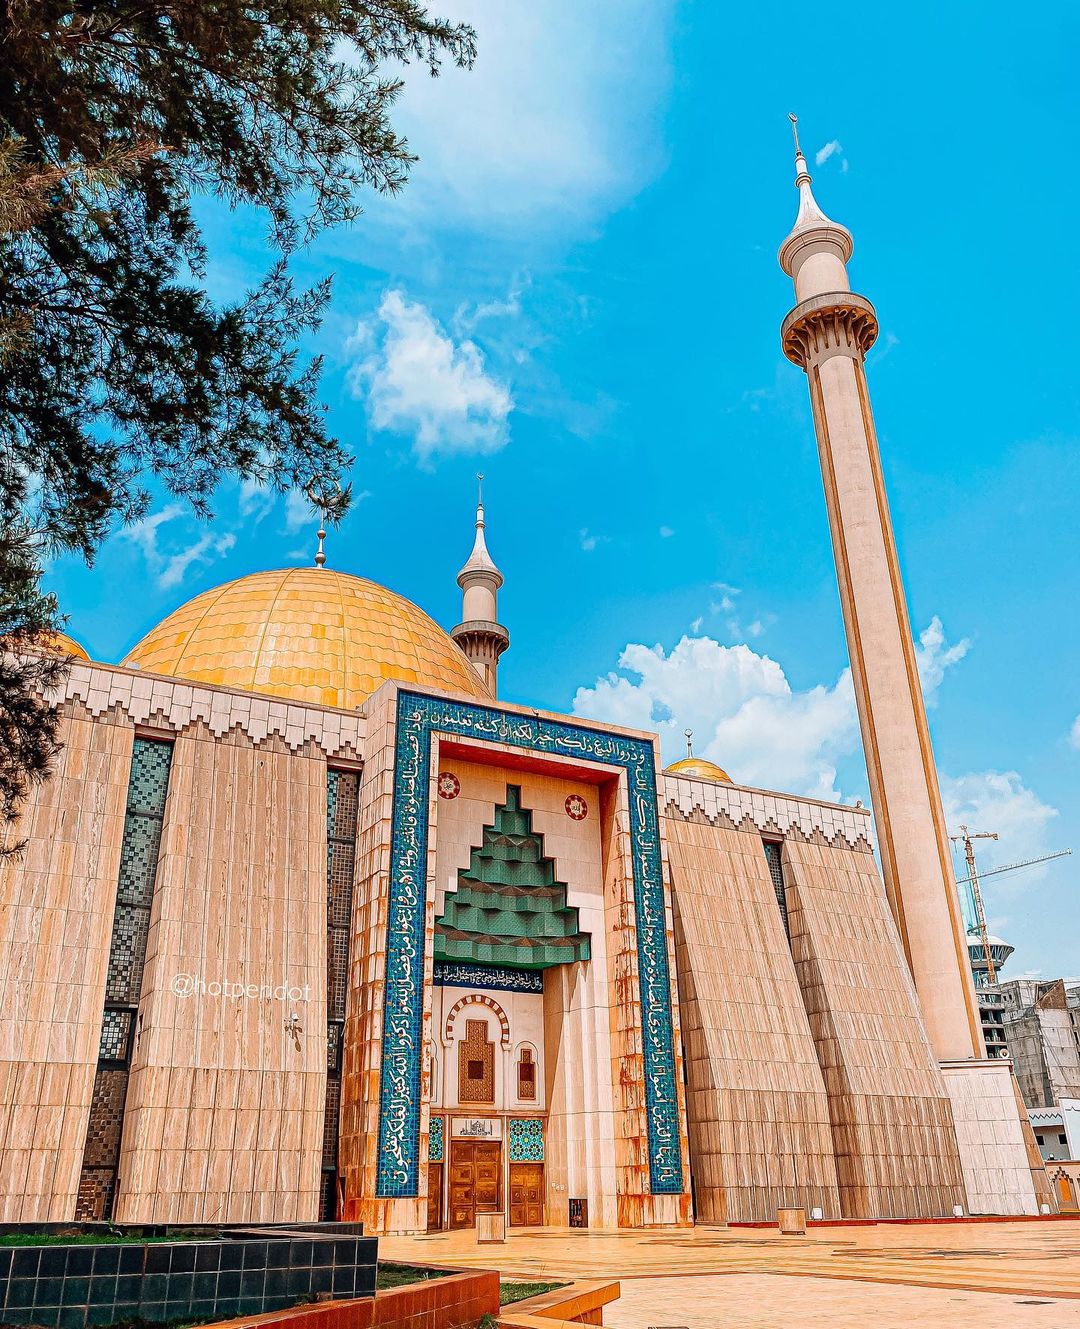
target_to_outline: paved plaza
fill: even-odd
[[[380,1258],[496,1268],[505,1276],[545,1279],[619,1278],[623,1296],[605,1310],[605,1323],[613,1329],[640,1329],[667,1325],[698,1329],[722,1325],[726,1329],[810,1329],[874,1324],[876,1329],[917,1324],[923,1328],[1001,1322],[1043,1329],[1080,1325],[1080,1219],[1037,1222],[893,1224],[815,1228],[804,1237],[783,1237],[774,1229],[703,1227],[670,1231],[569,1231],[549,1228],[511,1235],[505,1244],[478,1246],[473,1231],[380,1239]]]
[[[1080,1301],[1033,1298],[856,1281],[755,1274],[690,1276],[624,1280],[621,1298],[605,1309],[606,1329],[649,1329],[653,1326],[678,1326],[683,1329],[827,1329],[861,1329],[865,1325],[880,1329],[929,1329],[1006,1324],[1017,1329],[1063,1329],[1080,1324]]]

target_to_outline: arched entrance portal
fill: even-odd
[[[503,801],[447,893],[435,924],[433,1026],[440,1030],[442,1047],[432,1059],[431,1124],[428,1169],[428,1229],[473,1227],[480,1212],[502,1212],[511,1226],[543,1225],[547,1206],[546,1150],[552,1085],[560,1058],[547,1052],[548,1034],[558,1042],[561,1022],[551,1012],[566,988],[558,973],[586,969],[591,959],[591,936],[580,928],[579,909],[567,902],[568,886],[562,881],[516,785],[507,785]]]

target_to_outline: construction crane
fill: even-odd
[[[972,832],[966,825],[960,824],[960,835],[948,837],[954,843],[963,843],[976,912],[976,918],[983,950],[983,955],[987,968],[987,980],[990,985],[995,984],[997,976],[990,950],[987,925],[979,882],[973,845],[975,839],[990,839],[995,841],[999,838],[997,832]]]
[[[979,873],[979,880],[983,881],[988,877],[1025,868],[1071,855],[1073,851],[1069,848],[1042,855]],[[971,878],[967,877],[956,881],[956,886],[970,885]],[[953,839],[960,837],[949,837]]]
[[[990,985],[996,983],[996,972],[990,946],[984,906],[974,852],[973,841],[977,839],[999,839],[996,832],[971,832],[966,825],[960,825],[960,835],[949,836],[952,843],[963,843],[969,876],[956,882],[956,886],[971,885],[977,924],[987,970],[987,980]],[[1071,848],[1003,866],[983,873],[983,877],[996,875],[1071,855]]]

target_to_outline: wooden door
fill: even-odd
[[[509,1221],[511,1226],[541,1226],[544,1222],[545,1194],[544,1187],[543,1162],[516,1162],[510,1164],[510,1192]]]
[[[451,1156],[449,1186],[449,1227],[453,1229],[474,1227],[477,1211],[491,1212],[500,1210],[501,1188],[501,1142],[456,1140],[451,1142]]]
[[[428,1162],[427,1231],[441,1231],[442,1223],[442,1196],[443,1166],[442,1162]]]

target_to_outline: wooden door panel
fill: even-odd
[[[512,1163],[510,1167],[510,1190],[509,1221],[512,1226],[543,1226],[545,1197],[542,1162]]]
[[[428,1162],[428,1188],[427,1227],[428,1231],[436,1231],[441,1229],[442,1223],[442,1190],[443,1168],[442,1162]]]
[[[486,1141],[452,1141],[449,1180],[449,1228],[454,1229],[473,1227],[478,1211],[499,1211],[501,1198],[501,1143]]]
[[[475,1216],[475,1203],[473,1146],[471,1142],[452,1141],[449,1186],[449,1225],[452,1230],[474,1226]]]
[[[497,1142],[475,1142],[474,1147],[474,1167],[476,1206],[478,1210],[496,1211],[500,1208],[501,1176],[501,1145]]]

